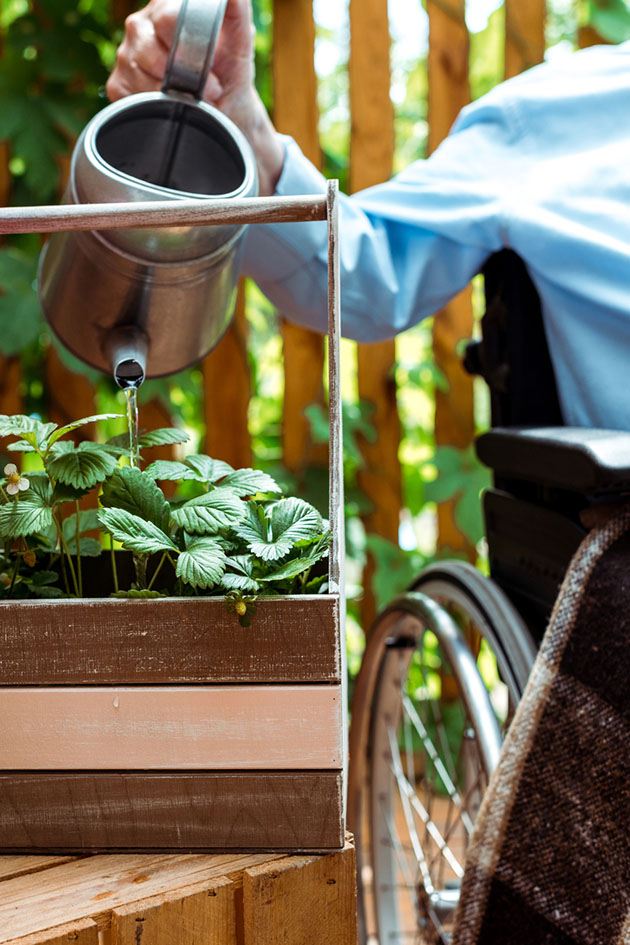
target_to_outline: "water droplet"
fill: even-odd
[[[115,696],[113,700],[113,708],[118,709],[120,705],[120,701],[119,696]]]

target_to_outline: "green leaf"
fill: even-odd
[[[17,355],[36,341],[41,329],[41,318],[39,302],[33,287],[36,276],[36,262],[30,255],[14,247],[0,249],[0,352],[9,356]]]
[[[20,440],[8,444],[6,448],[10,451],[15,452],[32,453],[36,452],[35,448],[25,440]]]
[[[39,501],[30,498],[10,503],[0,506],[0,535],[4,538],[11,538],[22,537],[43,532],[53,525],[52,510]]]
[[[123,467],[115,470],[113,474],[104,483],[101,499],[102,506],[123,509],[139,517],[152,522],[163,531],[168,531],[170,516],[170,507],[161,490],[151,476],[135,467]]]
[[[82,536],[79,540],[79,554],[83,557],[99,557],[103,551],[103,547],[97,539]],[[77,555],[77,548],[76,539],[72,540],[68,540],[66,544],[68,552],[72,555]]]
[[[24,497],[32,500],[37,496],[36,500],[43,506],[51,506],[53,502],[53,491],[48,477],[45,473],[33,472],[28,472],[27,477],[29,481],[29,489]]]
[[[275,571],[269,573],[264,576],[260,577],[260,581],[266,583],[270,582],[291,580],[303,574],[311,568],[323,558],[326,553],[325,550],[318,553],[310,554],[288,561]]]
[[[86,442],[66,452],[53,455],[47,462],[47,469],[51,478],[70,486],[80,489],[90,488],[103,481],[115,471],[117,464],[116,459],[96,444]]]
[[[67,435],[77,429],[83,426],[100,421],[122,418],[123,415],[114,413],[95,415],[80,419],[57,429],[48,439],[48,443],[49,447],[61,438]]]
[[[124,590],[113,593],[111,597],[118,599],[139,599],[143,600],[148,599],[158,599],[167,596],[161,592],[145,589],[131,589],[129,590]]]
[[[208,493],[190,500],[180,507],[172,512],[172,519],[178,526],[183,527],[189,534],[213,534],[223,528],[234,526],[244,518],[247,508],[245,504],[230,490],[219,487]]]
[[[252,555],[240,555],[227,558],[227,568],[232,570],[226,570],[221,582],[223,587],[228,591],[238,591],[246,593],[254,593],[260,590],[261,585],[253,576],[256,561]]]
[[[198,477],[194,471],[183,463],[175,461],[160,460],[152,463],[144,470],[145,474],[156,480],[167,481],[198,480]]]
[[[53,423],[44,423],[32,417],[25,415],[0,415],[0,438],[11,436],[21,436],[32,446],[42,448],[53,431],[57,429],[57,425]]]
[[[177,548],[168,536],[157,526],[123,509],[105,508],[98,511],[99,522],[116,540],[121,542],[124,548],[139,553],[149,554],[165,550],[178,552]]]
[[[234,528],[237,535],[245,541],[253,554],[265,561],[279,560],[289,554],[297,541],[309,539],[323,534],[323,519],[314,507],[298,498],[288,498],[276,502],[266,510],[252,503],[247,506],[247,519]]]
[[[185,462],[196,474],[198,480],[212,485],[233,472],[233,467],[223,461],[214,459],[204,454],[194,454],[186,457]]]
[[[96,509],[79,511],[78,519],[79,527],[79,534],[100,529],[100,524],[98,518],[98,513]],[[77,524],[77,514],[73,513],[64,519],[62,526],[62,533],[65,541],[67,542],[76,540]]]
[[[225,477],[221,483],[221,487],[228,487],[241,497],[253,496],[262,493],[266,494],[271,493],[281,493],[282,490],[272,477],[261,471],[249,468],[245,468],[234,471]]]
[[[176,570],[176,575],[192,587],[209,588],[220,582],[226,567],[226,558],[222,548],[216,541],[207,537],[200,537],[189,544],[187,549],[179,555]]]
[[[190,437],[184,431],[174,428],[161,428],[143,433],[139,436],[138,443],[140,448],[144,448],[168,445],[183,444],[189,441]]]

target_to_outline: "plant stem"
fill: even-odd
[[[76,535],[75,539],[76,543],[76,550],[79,596],[83,597],[82,565],[80,550],[80,509],[78,500],[75,500],[76,524]]]
[[[151,590],[166,559],[168,553],[165,551],[162,556],[156,569],[151,580],[148,585],[147,590]]]
[[[71,554],[69,552],[66,543],[64,539],[62,527],[55,513],[54,518],[57,529],[58,536],[60,544],[62,560],[63,562],[64,556],[67,560],[75,592],[75,596],[80,597],[79,588],[76,574]]]
[[[11,582],[8,591],[8,596],[10,596],[12,592],[16,579],[19,566],[19,556],[20,555],[16,554],[15,561],[12,573]]]
[[[114,543],[113,537],[110,533],[110,556],[112,573],[114,585],[115,593],[119,593],[119,585],[116,560],[115,558]]]

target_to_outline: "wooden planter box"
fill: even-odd
[[[341,571],[343,504],[338,366],[339,310],[337,291],[336,188],[333,184],[326,199],[308,198],[308,219],[328,219],[330,238],[329,356],[331,428],[330,520],[333,538],[329,562],[329,595],[260,599],[251,628],[243,629],[222,598],[135,600],[108,599],[2,603],[0,609],[0,849],[5,852],[160,851],[188,850],[317,851],[340,849],[344,841],[345,698],[343,627],[343,584]],[[267,220],[278,201],[241,201],[236,209],[202,210],[224,222]],[[66,207],[68,215],[56,228],[93,227],[100,208]],[[280,201],[280,219],[305,220],[304,201]],[[10,221],[17,214],[0,210],[0,229]]]

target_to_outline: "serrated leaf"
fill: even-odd
[[[227,591],[239,591],[243,593],[255,593],[260,590],[261,586],[256,580],[247,576],[226,571],[221,580],[222,587]]]
[[[179,526],[184,528],[187,533],[204,535],[213,534],[221,529],[233,526],[242,520],[246,513],[246,505],[230,490],[219,487],[208,493],[188,501],[182,506],[172,511],[172,519]]]
[[[112,419],[121,419],[123,415],[114,413],[95,415],[80,419],[57,429],[48,439],[48,443],[49,447],[58,440],[82,426],[101,421]]]
[[[111,597],[118,599],[136,599],[143,600],[164,598],[166,595],[157,591],[145,589],[130,589],[132,590],[119,591],[112,594]]]
[[[161,428],[140,434],[138,442],[140,448],[156,447],[157,446],[183,444],[189,441],[190,437],[184,431],[174,428]]]
[[[57,429],[57,425],[53,423],[44,423],[32,417],[25,415],[0,415],[0,438],[11,436],[22,436],[30,445],[35,446],[44,444],[53,431]]]
[[[318,552],[306,555],[302,557],[290,560],[274,571],[260,577],[260,581],[266,583],[270,582],[291,580],[305,573],[322,559],[325,556],[327,548]]]
[[[199,481],[211,484],[215,484],[226,476],[234,471],[232,466],[223,461],[214,459],[204,454],[194,454],[186,457],[185,462],[196,474]]]
[[[13,442],[7,445],[7,450],[14,452],[31,453],[36,452],[35,448],[25,440],[21,440]]]
[[[10,502],[0,507],[0,536],[7,538],[23,537],[44,532],[53,525],[53,517],[51,509],[39,502],[32,499],[23,499],[16,502]]]
[[[161,490],[151,476],[134,467],[117,468],[104,484],[101,499],[102,506],[123,509],[141,518],[152,522],[163,531],[168,531],[170,516],[170,507]]]
[[[219,543],[208,537],[200,537],[189,545],[187,549],[179,555],[176,570],[177,576],[192,587],[203,588],[208,588],[212,587],[221,581],[226,567],[226,557]]]
[[[28,472],[27,477],[29,481],[29,489],[24,497],[29,499],[38,501],[43,506],[51,506],[53,502],[53,491],[48,477],[45,473],[33,472]]]
[[[82,443],[79,447],[53,456],[47,460],[47,469],[51,478],[69,486],[81,489],[90,488],[103,481],[114,472],[117,466],[116,458],[104,451],[96,444],[88,443]]]
[[[323,528],[323,519],[314,507],[299,498],[291,498],[278,501],[265,510],[251,503],[247,507],[247,518],[234,529],[238,536],[244,540],[253,554],[265,561],[275,561],[287,556],[294,547],[296,542],[321,535]]]
[[[282,490],[272,477],[262,471],[249,468],[245,468],[234,471],[225,477],[221,483],[221,487],[227,487],[231,489],[242,498],[256,495],[260,493],[269,494],[280,494]]]
[[[145,474],[156,480],[169,481],[196,480],[198,477],[194,470],[182,463],[176,461],[160,460],[152,463],[144,470]]]
[[[155,525],[123,509],[105,508],[98,511],[99,522],[117,541],[121,542],[124,548],[135,552],[149,554],[161,551],[178,551],[177,547],[165,533]]]
[[[238,591],[246,593],[254,593],[260,590],[261,585],[253,575],[253,571],[256,563],[253,555],[239,555],[230,557],[227,559],[227,570],[222,579],[222,586],[229,591]]]

